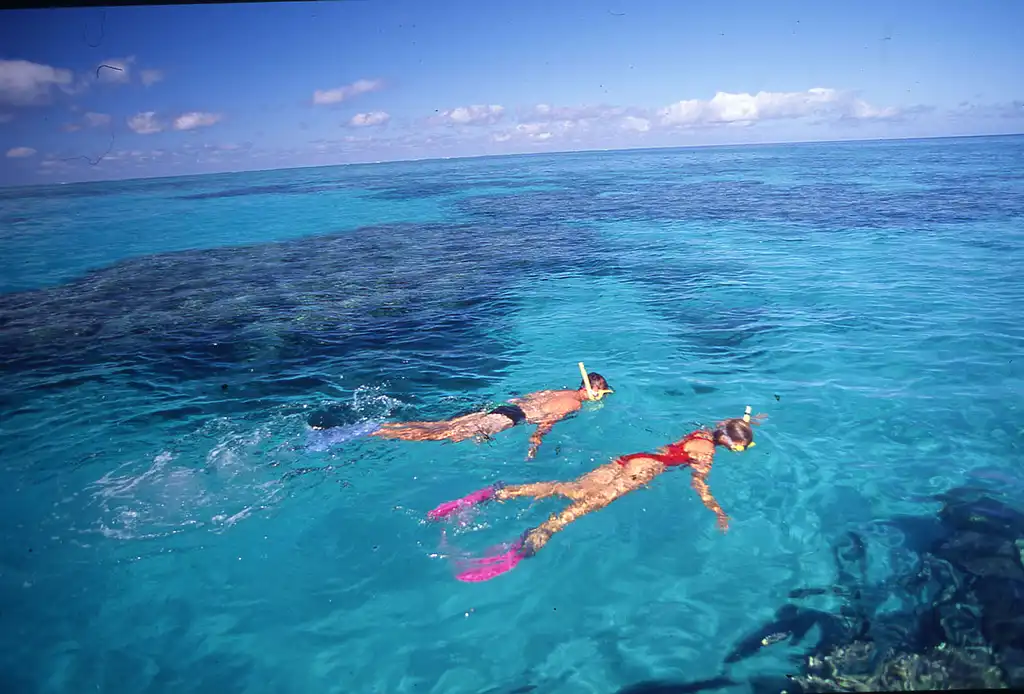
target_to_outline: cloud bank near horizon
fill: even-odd
[[[141,68],[135,56],[99,62],[92,75],[24,60],[0,60],[0,125],[8,126],[44,107],[62,105],[76,116],[58,127],[64,133],[104,131],[119,142],[99,157],[53,150],[39,157],[40,147],[29,141],[8,148],[6,159],[36,162],[36,171],[52,176],[67,175],[87,164],[111,174],[132,174],[131,164],[165,162],[170,166],[219,164],[225,167],[259,168],[262,161],[294,160],[296,166],[311,158],[317,163],[383,160],[495,154],[566,149],[593,149],[694,144],[693,137],[730,139],[737,132],[789,122],[805,126],[909,123],[937,110],[924,104],[905,107],[871,103],[853,90],[817,86],[800,91],[718,92],[706,98],[680,98],[655,108],[624,105],[585,105],[469,103],[436,109],[434,113],[401,118],[382,108],[337,115],[337,125],[365,133],[337,138],[321,138],[288,147],[268,148],[225,141],[199,146],[165,140],[176,133],[193,137],[200,131],[215,132],[230,115],[215,110],[141,110],[118,117],[110,113],[82,109],[76,103],[85,95],[103,89],[138,87],[143,100],[168,81],[164,70],[154,67]],[[371,95],[386,104],[390,87],[383,79],[363,77],[339,86],[315,89],[306,104],[320,114],[359,105]],[[982,117],[1024,121],[1024,101],[990,105],[965,103],[942,115],[947,118]],[[130,145],[129,138],[164,138],[155,149]],[[252,119],[252,113],[230,114],[233,119]]]

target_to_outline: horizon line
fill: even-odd
[[[861,144],[892,142],[920,142],[924,141],[1014,137],[1024,136],[1024,131],[1007,133],[902,137],[860,138],[819,140],[791,140],[751,143],[728,143],[656,146],[649,147],[598,148],[493,154],[487,153],[445,157],[441,156],[370,161],[347,162],[301,166],[287,166],[264,169],[245,169],[183,174],[90,180],[66,181],[47,183],[0,185],[0,190],[27,189],[63,185],[76,185],[186,178],[253,173],[266,173],[274,171],[295,171],[341,167],[367,167],[414,163],[472,160],[477,159],[603,153],[621,153],[683,150],[804,145]]]

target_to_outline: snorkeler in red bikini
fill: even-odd
[[[497,556],[472,560],[471,568],[456,576],[461,581],[485,581],[512,569],[523,559],[531,557],[545,545],[553,535],[581,517],[602,508],[628,493],[647,485],[656,477],[674,467],[689,467],[694,488],[707,508],[717,515],[719,528],[724,532],[728,527],[728,517],[711,494],[707,481],[717,446],[724,446],[735,452],[740,452],[755,445],[749,406],[743,417],[722,421],[712,430],[700,429],[654,453],[635,453],[620,457],[570,482],[546,482],[518,485],[496,484],[455,501],[445,503],[428,513],[429,520],[440,520],[466,508],[491,500],[505,501],[523,497],[541,499],[552,496],[563,496],[571,502],[569,506],[540,525],[525,532],[508,551]]]

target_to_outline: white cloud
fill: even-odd
[[[96,66],[90,74],[81,76],[79,80],[80,84],[76,86],[76,91],[85,91],[94,81],[106,84],[126,84],[137,82],[147,87],[164,80],[164,72],[158,69],[150,68],[136,70],[136,56],[129,56],[125,58],[112,58],[103,61]]]
[[[333,104],[340,103],[353,97],[362,94],[378,90],[383,86],[382,80],[373,80],[361,79],[351,84],[336,88],[327,90],[315,90],[313,97],[313,103],[319,105]]]
[[[603,120],[618,116],[624,115],[630,110],[623,107],[616,107],[604,105],[569,106],[554,106],[547,104],[539,104],[533,107],[530,117],[540,120],[551,120],[572,121]]]
[[[181,115],[176,118],[173,123],[174,130],[182,131],[191,130],[202,127],[208,127],[214,125],[224,117],[220,114],[201,112],[190,112]]]
[[[81,123],[66,123],[61,126],[61,130],[68,133],[80,131],[84,127],[101,127],[109,124],[112,119],[110,115],[101,113],[91,112],[85,112],[82,117],[85,126]],[[73,111],[80,111],[80,109],[72,108]]]
[[[1014,119],[1024,117],[1024,99],[1010,102],[987,104],[978,104],[965,101],[949,111],[949,115],[955,118],[999,118]]]
[[[126,151],[120,150],[106,156],[104,160],[130,160],[134,163],[151,162],[159,160],[166,160],[170,153],[166,150],[158,149],[148,151],[136,150]]]
[[[649,113],[643,109],[608,105],[558,106],[547,104],[537,104],[524,112],[522,117],[528,120],[517,128],[517,133],[531,139],[545,140],[554,137],[568,136],[574,138],[585,132],[595,135],[601,132],[609,135],[616,130],[620,131],[647,132],[651,127]],[[539,137],[546,132],[551,136]]]
[[[165,79],[163,71],[156,69],[146,69],[141,71],[141,82],[146,86],[150,86]]]
[[[0,60],[0,102],[15,106],[28,106],[46,104],[51,100],[53,88],[70,89],[74,77],[70,70],[56,68],[23,60]]]
[[[696,127],[718,125],[745,127],[763,120],[798,118],[806,116],[827,117],[840,120],[892,119],[909,115],[912,111],[876,107],[848,92],[819,88],[800,92],[784,93],[761,92],[753,95],[719,92],[710,100],[693,99],[681,101],[654,112],[640,108],[604,105],[558,106],[542,103],[521,111],[519,125],[505,132],[512,140],[541,141],[556,138],[579,143],[585,132],[588,139],[606,136],[612,138],[628,133],[635,135],[649,132],[659,127]]]
[[[128,83],[131,78],[131,66],[135,61],[135,56],[130,56],[125,58],[105,60],[96,66],[94,76],[97,81],[104,83],[110,83],[119,84]]]
[[[161,132],[164,128],[163,124],[157,118],[156,113],[152,111],[141,112],[128,119],[127,123],[130,129],[139,134],[145,135]]]
[[[445,111],[440,114],[441,119],[449,124],[462,125],[491,125],[501,120],[505,110],[502,105],[473,105],[458,107]]]
[[[109,124],[111,120],[111,115],[106,114],[91,112],[84,113],[84,119],[89,127],[100,127]]]
[[[36,153],[35,149],[28,147],[16,147],[7,151],[6,156],[9,158],[26,158],[34,156]]]
[[[515,130],[520,133],[527,135],[535,135],[541,132],[543,132],[547,125],[542,123],[521,123],[516,126]]]
[[[892,107],[877,108],[859,99],[853,99],[847,106],[847,111],[841,113],[842,117],[857,119],[881,119],[892,118],[901,114],[900,110]]]
[[[1017,118],[1024,117],[1024,100],[1015,100],[1015,101],[997,106],[997,111],[1000,117],[1011,118]]]
[[[621,126],[623,129],[636,132],[647,132],[650,130],[651,124],[649,119],[635,116],[627,116],[622,119]]]
[[[793,119],[811,116],[837,116],[841,118],[860,119],[890,118],[899,115],[898,110],[891,108],[878,109],[847,93],[832,89],[815,88],[802,92],[760,92],[756,94],[719,92],[710,100],[691,99],[679,101],[658,111],[663,126],[690,127],[723,124],[748,124],[764,120]]]
[[[374,111],[376,112],[362,113],[357,114],[349,121],[349,125],[356,127],[361,127],[378,126],[383,125],[389,122],[391,117],[388,113],[381,111]]]
[[[539,120],[519,123],[510,129],[506,130],[493,138],[497,142],[505,142],[513,138],[522,141],[544,142],[556,137],[562,137],[589,131],[593,125],[589,117],[579,119]],[[549,111],[553,115],[571,115],[565,111]],[[542,108],[541,115],[546,112]]]

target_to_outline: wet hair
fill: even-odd
[[[741,418],[731,418],[718,423],[713,432],[716,443],[720,443],[720,439],[724,434],[734,445],[738,444],[746,447],[754,440],[753,429],[750,423],[746,422]]]
[[[594,391],[606,390],[610,390],[607,382],[605,378],[596,372],[589,372],[588,377],[590,381],[591,387]],[[586,390],[586,382],[581,379],[580,390]]]
[[[323,430],[339,426],[345,423],[343,419],[338,415],[328,410],[318,410],[310,415],[307,421],[309,426],[314,429]]]

